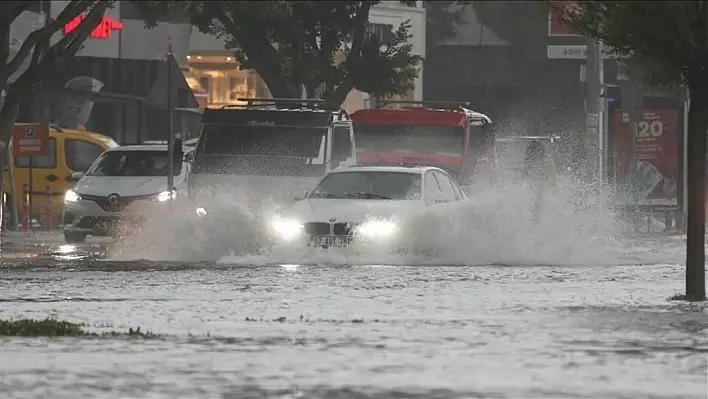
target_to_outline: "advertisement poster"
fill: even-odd
[[[637,125],[636,152],[637,166],[635,184],[638,197],[639,205],[677,205],[677,186],[679,166],[678,159],[678,133],[679,125],[678,121],[679,109],[644,109],[639,112],[640,117]],[[615,110],[612,121],[613,132],[615,147],[615,156],[616,174],[621,203],[632,204],[633,198],[631,191],[629,167],[632,157],[631,131],[627,110]]]

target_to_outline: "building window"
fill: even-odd
[[[391,43],[393,36],[393,25],[389,24],[373,23],[367,23],[366,34],[369,35],[376,35],[380,40],[382,44],[387,45]],[[353,38],[353,32],[348,35],[347,41],[351,42]]]
[[[380,39],[382,44],[390,44],[392,40],[393,36],[393,25],[389,24],[369,23],[367,26],[367,34],[372,35],[376,35]]]
[[[208,98],[208,105],[215,106],[239,104],[238,98],[249,97],[265,97],[264,88],[259,76],[254,71],[241,68],[228,51],[221,54],[194,54],[189,56],[189,69],[185,73],[186,79],[196,96],[199,92],[203,96]]]
[[[205,76],[201,76],[198,80],[202,90],[206,93],[208,98],[209,102],[211,102],[210,86],[210,78]]]

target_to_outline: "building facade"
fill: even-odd
[[[233,58],[233,52],[226,49],[224,40],[193,29],[189,41],[189,50],[185,75],[190,86],[199,100],[204,104],[215,106],[227,104],[239,104],[238,97],[270,97],[268,89],[255,71],[242,69]],[[371,31],[384,37],[397,29],[406,20],[410,21],[413,49],[415,54],[425,57],[425,11],[422,7],[422,2],[416,7],[407,7],[396,1],[383,1],[371,10],[369,19]],[[366,107],[369,102],[367,94],[353,90],[344,102],[343,108],[350,112]],[[421,64],[421,73],[415,84],[415,90],[406,98],[412,100],[423,100],[423,73]]]
[[[489,114],[500,134],[540,134],[553,133],[562,134],[582,128],[584,113],[584,85],[579,74],[584,60],[560,60],[547,58],[547,46],[554,39],[548,37],[548,6],[542,1],[529,2],[472,2],[461,10],[460,18],[454,34],[428,43],[428,52],[425,63],[425,100],[467,101],[478,111]]]
[[[117,2],[105,14],[99,25],[64,69],[46,77],[42,89],[27,94],[18,118],[22,122],[46,121],[68,127],[85,126],[88,130],[106,134],[121,142],[137,142],[147,139],[165,139],[167,135],[166,99],[168,95],[166,54],[169,46],[176,62],[171,63],[175,104],[197,107],[197,103],[178,66],[186,64],[191,27],[177,15],[165,15],[154,29],[147,29],[138,12],[127,2]],[[38,2],[16,20],[11,27],[13,51],[17,51],[30,33],[44,25],[46,18],[44,12],[48,10],[51,18],[58,16],[69,2],[65,1]],[[80,21],[76,20],[67,24],[51,39],[55,42],[76,27]],[[25,69],[21,68],[15,77]],[[94,94],[85,95],[77,92]]]

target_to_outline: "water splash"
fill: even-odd
[[[218,212],[212,212],[197,223],[193,210],[186,204],[177,205],[177,211],[154,214],[141,230],[125,236],[116,244],[111,255],[112,260],[213,261],[237,265],[261,265],[282,263],[343,265],[362,264],[427,265],[474,265],[497,264],[522,265],[612,265],[639,261],[627,256],[623,231],[625,227],[607,206],[608,194],[589,194],[586,187],[578,187],[562,179],[557,190],[546,193],[542,198],[540,212],[535,216],[532,211],[533,192],[525,185],[511,184],[491,190],[477,189],[469,200],[449,206],[428,208],[394,216],[407,248],[423,249],[417,253],[400,254],[378,248],[374,245],[356,246],[343,250],[325,250],[272,245],[268,238],[265,222],[275,216],[278,206],[262,198],[249,206],[229,198],[219,198]]]

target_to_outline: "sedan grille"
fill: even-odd
[[[355,224],[351,223],[336,223],[335,225],[334,223],[333,231],[335,236],[352,236],[354,232]]]
[[[82,199],[95,202],[100,208],[106,211],[113,212],[118,212],[122,211],[126,207],[133,202],[137,200],[143,200],[148,199],[154,196],[154,194],[149,194],[151,195],[146,195],[125,197],[121,197],[116,201],[110,201],[108,196],[80,195]]]
[[[307,234],[313,236],[323,236],[331,234],[330,224],[328,223],[314,222],[316,223],[305,223],[304,227]]]

